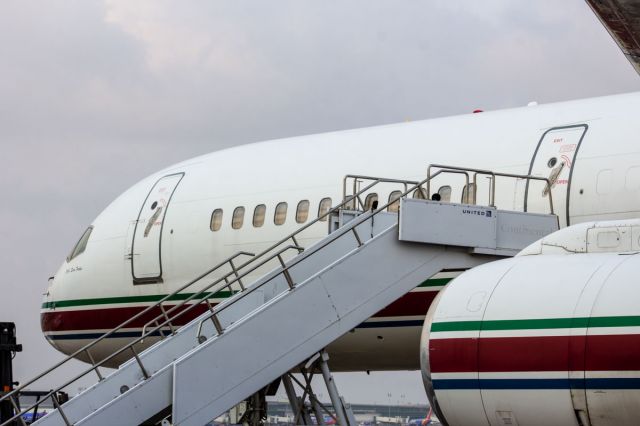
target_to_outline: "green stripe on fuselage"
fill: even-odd
[[[42,304],[42,309],[49,309],[67,307],[88,306],[93,305],[116,304],[139,303],[145,303],[156,302],[167,296],[160,294],[158,295],[130,296],[122,297],[115,297],[88,299],[67,300],[46,302]],[[215,293],[201,293],[193,299],[206,297],[210,299],[213,298],[228,298],[232,293],[226,290]],[[195,295],[195,293],[178,293],[168,298],[167,301],[183,301]]]
[[[157,295],[133,296],[86,299],[65,300],[46,302],[42,304],[42,309],[49,309],[69,307],[89,306],[111,304],[147,303],[156,302],[167,296],[162,294]],[[425,280],[417,287],[437,287],[445,285],[454,278],[437,278]],[[182,301],[194,295],[194,293],[179,293],[170,297],[167,301]],[[208,298],[226,298],[230,296],[232,292],[226,291],[219,291]]]
[[[433,287],[444,286],[454,278],[434,278],[432,279],[428,279],[421,283],[418,287]]]
[[[461,321],[433,323],[431,327],[431,332],[479,331],[517,330],[534,329],[550,329],[573,328],[602,327],[619,327],[640,326],[640,316],[622,316],[618,317],[593,317],[538,319],[506,320],[472,321]]]

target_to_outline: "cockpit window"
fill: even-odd
[[[67,258],[67,261],[70,261],[85,251],[89,238],[93,229],[93,226],[89,226],[91,227],[87,228],[80,238]]]

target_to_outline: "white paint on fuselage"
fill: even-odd
[[[331,196],[334,205],[342,198],[342,178],[347,174],[423,180],[430,162],[526,174],[534,151],[543,133],[550,128],[575,124],[589,125],[575,162],[571,186],[571,223],[599,219],[637,217],[640,210],[640,180],[636,186],[634,167],[640,167],[640,146],[635,139],[640,129],[637,113],[640,109],[640,93],[632,94],[554,104],[284,139],[235,147],[192,159],[167,168],[139,182],[108,206],[93,223],[94,228],[85,252],[76,258],[64,263],[50,284],[45,302],[159,294],[167,294],[220,261],[241,250],[257,253],[302,225],[295,222],[295,209],[300,200],[310,200],[309,220],[316,218],[319,200]],[[185,174],[174,194],[164,218],[162,241],[163,283],[133,285],[129,255],[135,222],[147,194],[158,179],[177,171]],[[376,331],[364,341],[366,332],[341,339],[336,346],[338,353],[352,353],[354,357],[345,361],[346,370],[358,365],[363,369],[390,369],[419,368],[418,358],[419,326],[386,330],[384,351],[376,350]],[[518,209],[524,187],[511,180],[499,180],[496,201],[499,208]],[[431,188],[447,184],[453,187],[452,201],[460,201],[463,179],[449,175],[436,178]],[[314,226],[303,235],[302,244],[308,245],[327,234],[325,221]],[[289,204],[285,225],[276,226],[273,221],[275,205],[283,200]],[[252,227],[253,210],[258,203],[267,205],[265,224],[260,228]],[[243,228],[231,229],[231,213],[238,205],[246,208]],[[211,214],[217,207],[224,210],[222,229],[216,232],[209,230]],[[530,210],[547,212],[547,199],[540,195],[530,198]],[[65,353],[88,341],[75,340],[65,342]],[[394,187],[376,189],[383,203]],[[485,191],[478,189],[478,202],[486,201]],[[608,170],[605,183],[597,181],[603,170]]]

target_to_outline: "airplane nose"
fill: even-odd
[[[54,292],[55,286],[59,284],[54,276],[48,278],[48,283],[46,291],[43,294],[41,309],[40,320],[41,329],[47,340],[55,347],[54,341],[48,336],[52,332],[59,331],[62,324],[62,319],[59,313],[55,313],[55,303]]]
[[[41,329],[47,339],[53,344],[53,340],[49,337],[49,333],[57,331],[61,329],[62,321],[61,315],[57,314],[53,312],[41,312]]]

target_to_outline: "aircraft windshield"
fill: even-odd
[[[82,235],[78,242],[76,244],[69,256],[67,257],[67,261],[70,261],[85,251],[88,240],[93,229],[91,225]]]

